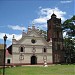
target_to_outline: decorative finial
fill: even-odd
[[[13,36],[13,40],[15,38],[14,34]]]
[[[35,26],[33,21],[32,25],[32,29],[35,29]]]

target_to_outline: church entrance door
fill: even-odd
[[[32,56],[31,59],[31,64],[33,65],[37,64],[37,57],[36,56]]]

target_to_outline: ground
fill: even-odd
[[[47,67],[39,66],[20,66],[16,67],[8,68],[5,69],[5,75],[75,75],[75,65],[51,65]],[[2,70],[1,68],[0,71],[1,74],[0,75],[2,75]]]

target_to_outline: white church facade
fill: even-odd
[[[45,39],[41,33],[40,35],[40,30],[36,28],[35,27],[35,26],[30,27],[32,28],[28,27],[27,33],[23,31],[22,34],[22,38],[20,40],[16,40],[15,37],[15,35],[12,40],[12,44],[11,47],[8,48],[6,55],[6,64],[11,65],[9,64],[16,65],[34,65],[34,64],[38,65],[42,65],[46,62],[48,64],[49,64],[53,63],[52,56],[52,41],[47,42]]]

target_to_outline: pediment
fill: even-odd
[[[40,37],[42,36],[39,34],[40,33],[35,30],[31,30],[33,31],[29,32],[27,36],[31,36]]]
[[[32,29],[32,31],[27,34],[27,35],[22,37],[18,42],[17,40],[17,44],[32,45],[39,45],[42,46],[40,45],[48,46],[49,45],[48,42],[44,39],[45,38],[41,36],[38,32],[34,30],[34,32]],[[33,39],[37,42],[34,43],[33,44],[31,40]]]
[[[28,45],[40,45],[41,46],[42,45],[47,46],[48,45],[47,41],[43,38],[38,37],[40,38],[34,37],[27,37],[25,38],[24,38],[17,42],[17,44],[21,44]],[[35,42],[32,42],[33,39]]]

